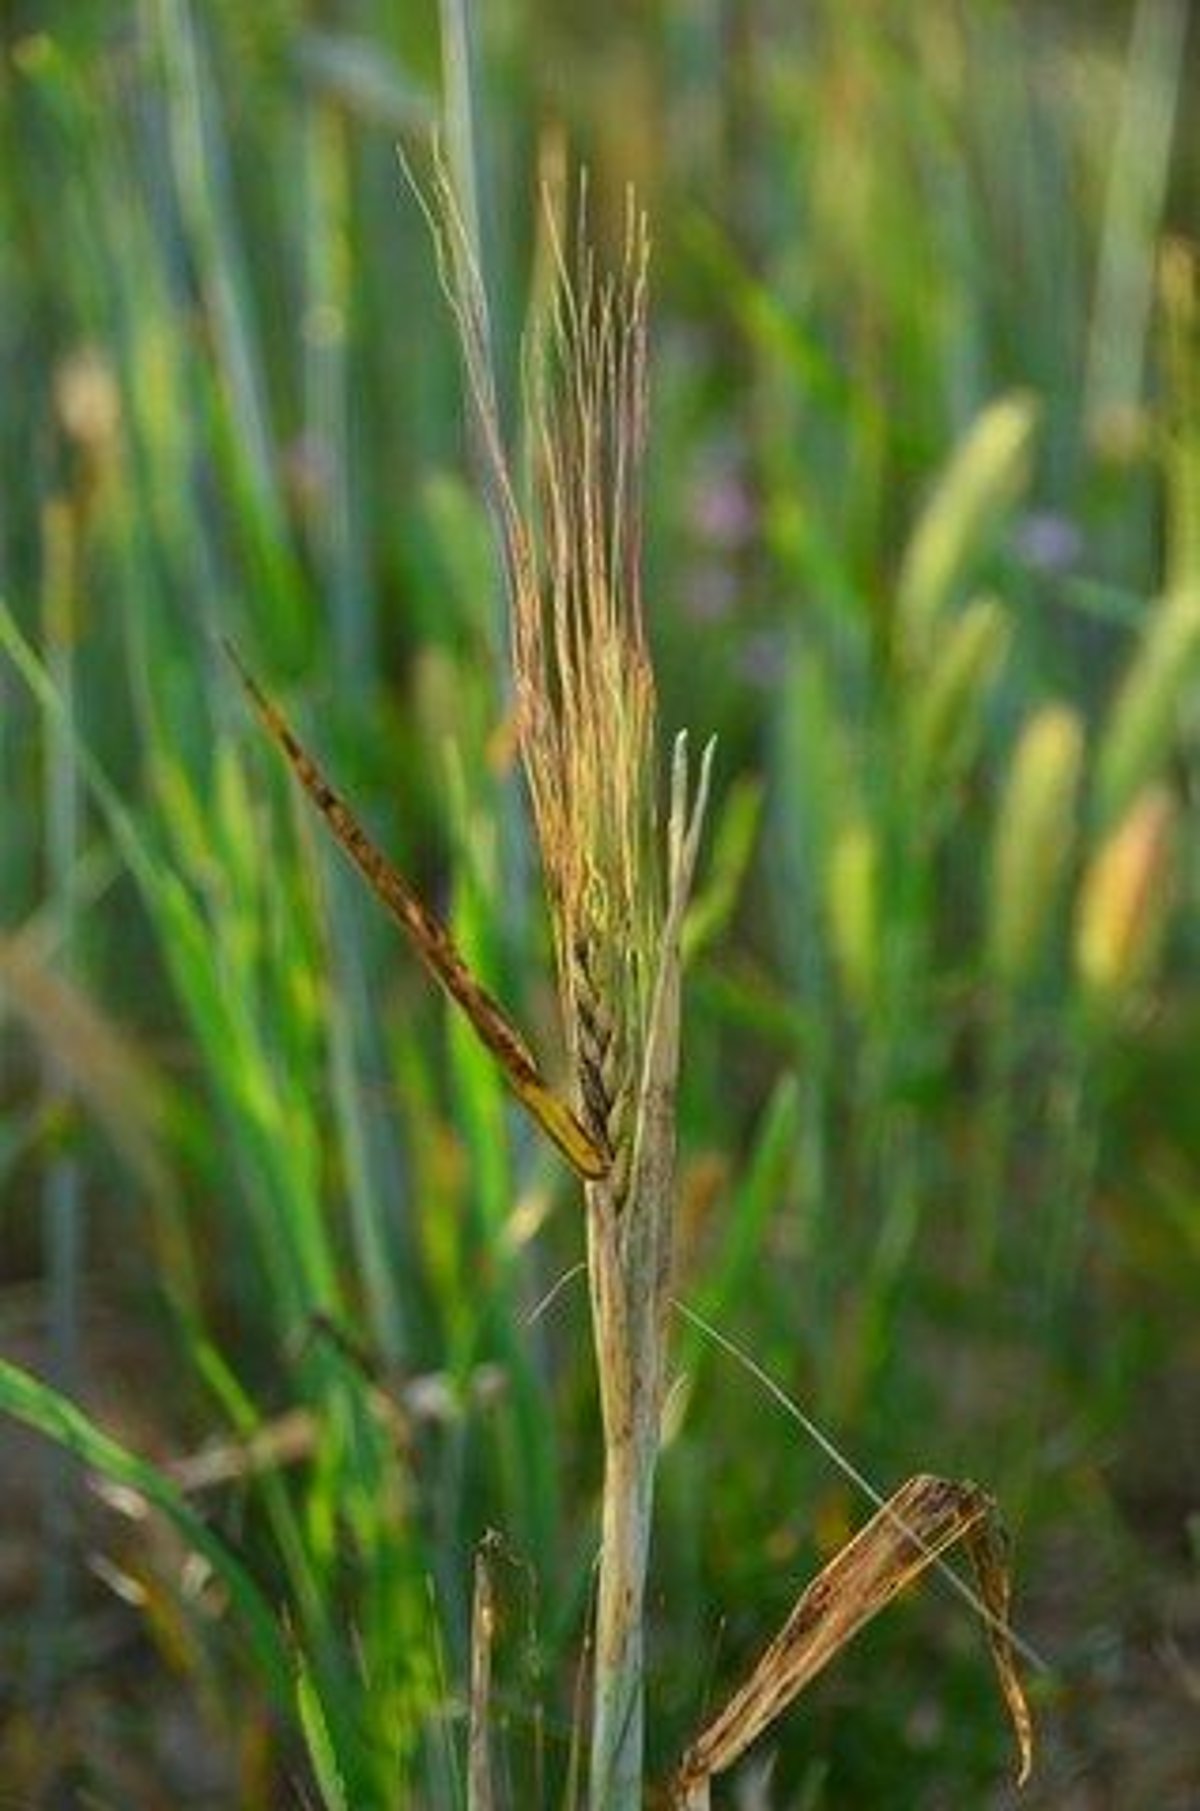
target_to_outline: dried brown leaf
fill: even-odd
[[[675,1803],[692,1811],[708,1805],[710,1780],[730,1767],[858,1632],[956,1541],[965,1540],[975,1566],[1000,1686],[1014,1729],[1018,1751],[1018,1784],[1027,1780],[1032,1760],[1032,1724],[1014,1661],[1008,1624],[1009,1578],[992,1499],[975,1484],[919,1475],[905,1483],[804,1590],[779,1634],[766,1649],[747,1680],[687,1750],[674,1782]]]
[[[429,971],[465,1013],[482,1044],[496,1060],[510,1087],[536,1122],[583,1178],[596,1180],[606,1174],[610,1161],[568,1106],[546,1083],[526,1042],[501,1007],[470,970],[446,927],[426,908],[392,862],[378,848],[302,744],[278,707],[270,700],[244,666],[231,643],[224,644],[260,720],[343,849],[396,922],[403,928]]]

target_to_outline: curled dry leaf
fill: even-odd
[[[1018,1784],[1029,1777],[1033,1744],[1031,1719],[1015,1665],[1008,1622],[1009,1582],[1004,1540],[991,1498],[975,1484],[919,1475],[905,1483],[805,1589],[785,1623],[744,1684],[687,1750],[673,1784],[673,1803],[683,1811],[707,1811],[712,1778],[730,1768],[851,1638],[956,1541],[965,1541],[974,1566],[1000,1688],[1012,1722],[1018,1748]]]

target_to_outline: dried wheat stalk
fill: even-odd
[[[679,1055],[680,937],[707,797],[711,747],[692,791],[685,738],[675,741],[665,836],[658,820],[654,681],[645,639],[640,582],[640,490],[646,417],[646,234],[644,218],[630,205],[621,268],[602,276],[586,243],[584,194],[570,254],[548,206],[546,248],[551,277],[548,307],[526,349],[524,393],[529,469],[523,494],[502,440],[489,364],[484,293],[444,170],[438,172],[432,222],[458,323],[502,538],[510,597],[518,724],[547,885],[563,1015],[580,1112],[589,1136],[610,1158],[606,1174],[586,1182],[590,1287],[605,1444],[605,1466],[595,1634],[591,1786],[592,1811],[631,1811],[641,1803],[643,1760],[643,1607],[663,1381],[675,1155],[675,1094]]]

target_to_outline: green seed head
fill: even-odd
[[[1013,987],[1027,978],[1042,945],[1072,852],[1085,733],[1078,713],[1062,704],[1050,704],[1035,712],[1022,730],[1000,801],[992,847],[988,943],[993,971],[1005,983]]]

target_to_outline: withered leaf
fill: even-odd
[[[1029,1777],[1033,1743],[1031,1719],[1015,1665],[1008,1625],[1009,1581],[994,1503],[977,1485],[918,1475],[904,1484],[804,1590],[780,1632],[765,1651],[747,1680],[687,1750],[673,1784],[674,1803],[687,1811],[705,1811],[711,1778],[730,1768],[849,1640],[956,1541],[964,1540],[974,1563],[1000,1687],[1012,1722],[1018,1749],[1018,1784]]]
[[[496,1061],[517,1098],[581,1176],[595,1181],[607,1173],[610,1161],[565,1102],[549,1087],[520,1033],[490,993],[473,975],[445,926],[423,904],[396,867],[375,844],[300,741],[284,716],[246,669],[231,643],[224,644],[264,728],[285,756],[296,777],[328,825],[332,834],[393,918],[404,929],[427,968],[466,1015],[481,1042]]]

